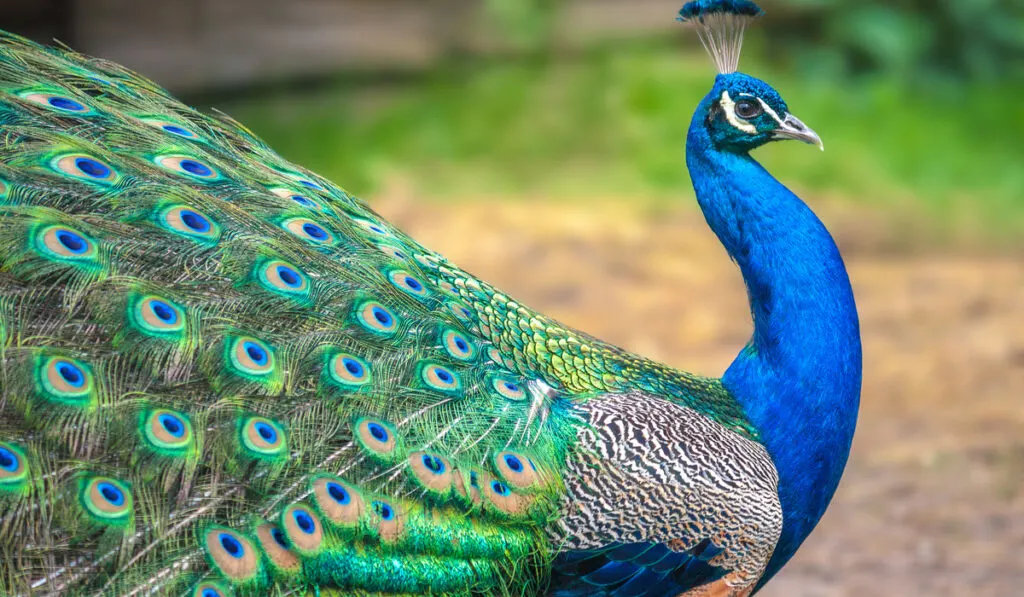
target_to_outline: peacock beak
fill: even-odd
[[[823,144],[818,134],[808,127],[797,118],[788,112],[779,127],[773,132],[773,139],[789,139],[798,140],[809,144],[816,145],[822,150],[824,149]]]

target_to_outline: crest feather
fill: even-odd
[[[685,23],[692,23],[696,29],[700,40],[712,58],[719,73],[724,74],[732,73],[737,71],[745,29],[751,21],[764,14],[762,9],[751,0],[694,0],[684,5],[680,11],[679,20]]]

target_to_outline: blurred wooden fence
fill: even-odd
[[[56,38],[83,52],[108,58],[138,70],[164,85],[179,90],[239,85],[285,77],[316,75],[349,70],[368,71],[423,68],[452,50],[482,52],[495,50],[497,36],[493,24],[489,25],[479,0],[0,0],[0,26],[45,41]],[[569,0],[558,16],[557,31],[559,42],[570,46],[611,37],[634,36],[672,28],[681,0]]]

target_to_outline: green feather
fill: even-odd
[[[526,594],[543,588],[553,550],[547,535],[565,492],[559,470],[583,425],[575,406],[601,391],[651,386],[752,435],[736,405],[711,392],[707,381],[654,366],[537,315],[431,253],[331,182],[284,160],[239,124],[225,117],[203,115],[175,100],[159,87],[120,66],[0,33],[0,398],[0,594],[27,594],[30,588],[63,595],[122,594],[235,595],[298,594]]]

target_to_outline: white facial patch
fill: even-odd
[[[760,104],[765,112],[771,116],[780,126],[783,125],[783,119],[779,116],[777,112],[772,109],[769,105],[760,98],[756,97],[755,98]]]
[[[720,99],[720,104],[723,109],[727,121],[733,126],[739,130],[755,136],[758,132],[756,126],[738,117],[735,112],[735,103],[731,98],[728,91],[724,91]]]

